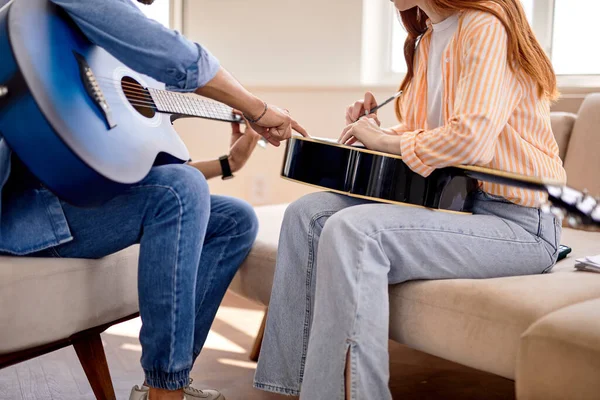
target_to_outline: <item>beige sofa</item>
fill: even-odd
[[[535,276],[474,281],[466,280],[415,282],[391,287],[391,338],[419,350],[515,380],[519,399],[595,399],[600,392],[600,324],[600,274],[573,272],[574,257],[600,253],[600,234],[566,229],[562,241],[574,248],[574,255],[558,264],[551,274]],[[115,399],[99,335],[109,325],[135,316],[138,310],[136,282],[138,248],[133,247],[102,260],[59,260],[0,257],[0,368],[73,344],[98,399]],[[600,179],[595,176],[600,167],[600,94],[587,98],[578,116],[567,114],[553,114],[553,127],[561,148],[571,185],[600,195]],[[261,224],[259,237],[254,249],[233,282],[230,290],[265,305],[269,303],[279,230],[285,205],[257,208]]]
[[[390,287],[390,338],[411,347],[449,360],[516,380],[518,399],[600,399],[600,274],[574,271],[574,258],[600,253],[600,233],[565,229],[561,241],[574,249],[569,258],[558,263],[552,273],[543,275],[485,280],[457,280],[414,282]],[[600,94],[588,96],[578,114],[553,113],[553,126],[568,173],[570,185],[600,195]],[[261,226],[258,240],[253,251],[233,282],[230,290],[264,305],[268,305],[274,271],[278,234],[285,206],[272,206],[258,210]]]

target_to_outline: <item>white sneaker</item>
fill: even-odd
[[[191,387],[192,381],[194,380],[190,379],[189,385],[183,388],[184,392],[184,400],[196,400],[200,399],[209,400],[225,400],[225,397],[219,392],[215,390],[204,390],[204,391]],[[149,392],[149,387],[145,385],[140,386],[139,388],[136,384],[132,389],[129,400],[148,400]]]

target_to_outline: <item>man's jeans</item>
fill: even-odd
[[[542,214],[538,209],[519,206],[483,193],[477,193],[472,215],[461,215],[410,207],[371,203],[331,193],[317,193],[306,196],[292,204],[286,211],[280,239],[278,257],[265,334],[255,379],[255,386],[260,389],[293,395],[301,394],[301,399],[344,399],[344,367],[349,353],[351,367],[352,399],[392,399],[388,388],[389,372],[388,342],[389,332],[389,308],[388,285],[414,280],[451,279],[460,278],[479,279],[544,273],[555,264],[561,229],[553,215]]]
[[[62,204],[74,241],[35,255],[74,258],[101,258],[138,243],[140,247],[138,282],[140,312],[143,325],[140,335],[142,350],[141,362],[149,385],[153,387],[174,390],[188,385],[190,369],[203,346],[216,312],[229,285],[240,265],[249,252],[256,236],[258,225],[253,209],[242,201],[227,197],[211,196],[205,179],[200,172],[189,166],[172,165],[153,168],[147,178],[100,208],[84,209]]]

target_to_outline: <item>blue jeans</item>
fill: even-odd
[[[189,374],[195,359],[199,355],[224,294],[242,262],[249,252],[257,234],[258,223],[252,207],[245,202],[229,197],[211,196],[205,179],[199,171],[189,166],[171,165],[153,168],[145,179],[102,207],[86,210],[62,203],[74,240],[35,255],[74,258],[101,258],[138,243],[140,247],[138,278],[139,305],[142,322],[140,337],[142,348],[141,362],[148,384],[153,387],[172,390],[180,389],[189,383]]]
[[[280,238],[276,270],[265,333],[255,378],[255,388],[297,396],[303,399],[344,400],[344,370],[347,355],[350,359],[351,399],[390,400],[388,343],[389,331],[389,306],[388,285],[414,280],[451,279],[479,279],[544,273],[552,267],[557,259],[561,230],[559,222],[551,215],[541,213],[539,209],[523,207],[480,192],[474,199],[473,215],[461,215],[416,208],[374,203],[330,193],[317,193],[306,196],[290,205],[286,211]]]

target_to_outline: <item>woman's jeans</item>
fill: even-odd
[[[543,273],[551,269],[557,259],[561,228],[555,218],[534,208],[526,208],[480,192],[474,197],[473,215],[463,215],[411,207],[372,203],[344,196],[324,192],[309,195],[292,204],[286,212],[280,239],[277,265],[265,334],[255,379],[255,386],[260,389],[292,395],[301,394],[301,399],[344,399],[344,371],[348,355],[350,359],[352,399],[392,399],[388,388],[389,372],[388,340],[389,326],[389,308],[388,285],[414,280],[469,278],[479,279]]]

